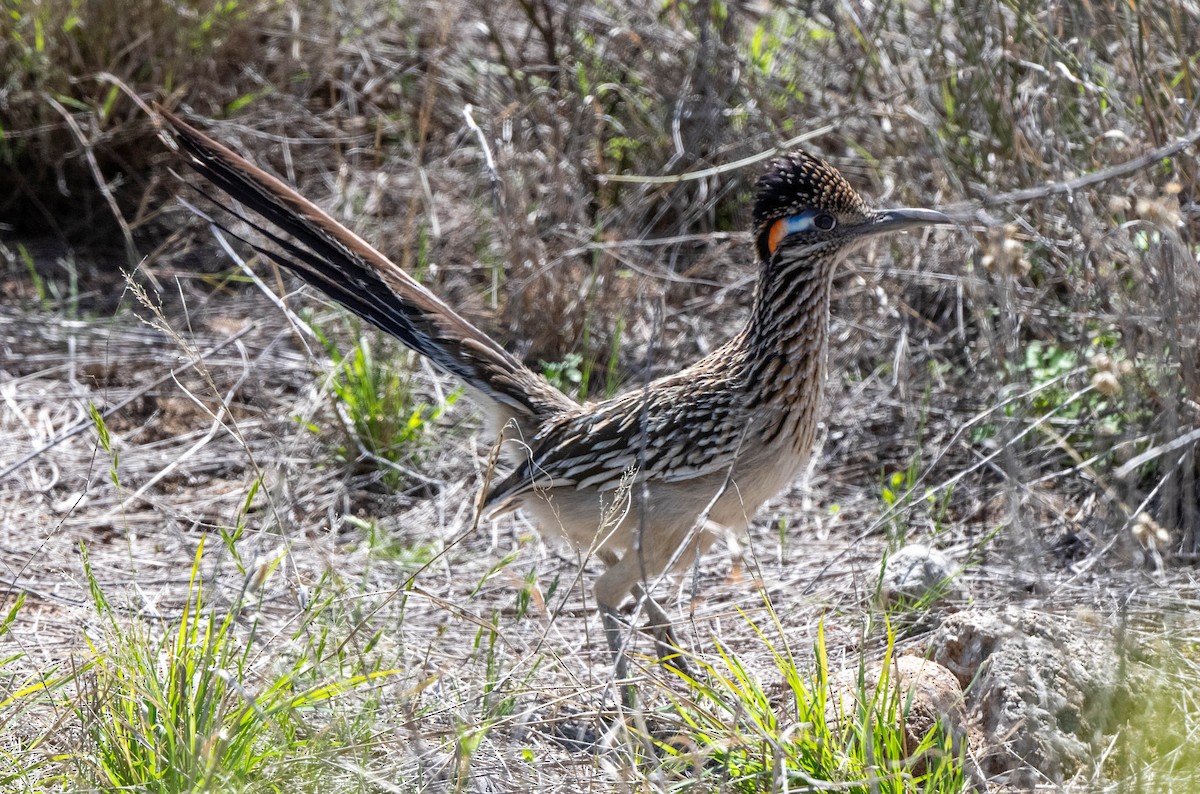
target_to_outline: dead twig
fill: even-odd
[[[1045,198],[1056,195],[1075,193],[1086,187],[1121,177],[1144,169],[1156,161],[1170,157],[1200,142],[1200,126],[1182,138],[1137,157],[1114,166],[1087,174],[1072,180],[1048,183],[1037,187],[982,197],[981,207],[991,207],[1025,202]]]

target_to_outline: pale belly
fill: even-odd
[[[543,530],[563,535],[585,553],[603,549],[620,554],[638,545],[647,568],[657,573],[665,569],[668,560],[685,544],[692,553],[702,552],[725,531],[744,532],[761,505],[789,485],[806,463],[808,457],[775,451],[740,462],[732,475],[722,472],[679,482],[633,483],[630,487],[600,494],[593,490],[564,487],[522,497],[520,507],[533,516]]]

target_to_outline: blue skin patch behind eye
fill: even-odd
[[[790,234],[815,230],[815,217],[821,213],[818,210],[810,209],[799,214],[790,216],[785,219],[786,229],[786,234]]]

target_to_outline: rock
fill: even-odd
[[[979,765],[987,776],[1007,778],[1009,786],[1026,787],[1049,780],[1059,785],[1089,760],[1103,753],[1103,737],[1113,719],[1112,702],[1117,693],[1115,648],[1109,640],[1088,633],[1068,619],[1011,607],[1001,611],[967,610],[946,617],[934,636],[932,658],[952,671],[966,691],[966,706],[983,735],[985,746]]]
[[[935,727],[940,726],[950,736],[954,753],[960,753],[968,736],[968,730],[963,691],[957,678],[951,671],[934,661],[917,656],[907,655],[893,658],[885,681],[900,697],[898,711],[903,715],[906,746],[915,749]],[[836,720],[838,716],[854,714],[857,710],[860,688],[857,673],[843,675],[830,685],[830,718]],[[866,697],[873,697],[880,683],[882,667],[878,662],[865,672],[864,680]],[[912,772],[918,775],[926,773],[926,758],[912,759]]]
[[[892,604],[920,604],[928,606],[952,594],[959,595],[959,590],[954,580],[958,569],[946,554],[923,544],[909,544],[888,558],[880,581],[880,591],[885,602]]]

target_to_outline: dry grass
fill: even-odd
[[[918,539],[954,553],[977,603],[1018,603],[1119,634],[1182,692],[1197,680],[1194,568],[1200,546],[1195,430],[1199,425],[1196,149],[1095,186],[1013,202],[995,200],[1011,191],[1067,181],[1140,155],[1195,130],[1196,5],[845,4],[804,15],[763,5],[510,2],[144,4],[135,40],[122,3],[9,5],[3,21],[0,180],[19,189],[1,208],[0,471],[79,424],[86,428],[0,480],[0,579],[29,597],[13,625],[25,672],[87,657],[81,637],[95,624],[77,551],[86,544],[98,579],[134,618],[156,619],[180,609],[199,536],[234,533],[228,546],[209,542],[202,570],[217,602],[237,592],[254,560],[285,547],[287,560],[265,585],[261,611],[285,658],[316,594],[329,600],[318,621],[345,653],[322,665],[400,668],[353,731],[350,705],[330,716],[355,752],[325,758],[325,776],[365,788],[484,789],[490,777],[523,789],[671,788],[648,765],[571,752],[559,734],[592,719],[608,683],[603,643],[582,596],[594,571],[518,518],[475,528],[472,504],[488,462],[469,406],[460,403],[441,419],[399,488],[382,488],[380,471],[336,462],[345,440],[328,384],[329,364],[215,249],[206,233],[164,199],[166,158],[130,95],[162,99],[212,119],[214,133],[284,175],[536,364],[579,352],[593,394],[672,369],[724,340],[745,314],[754,273],[744,237],[748,191],[759,166],[704,172],[831,125],[809,142],[882,204],[945,204],[979,210],[974,240],[947,232],[869,252],[838,284],[826,426],[811,475],[760,515],[747,544],[748,571],[714,552],[685,584],[686,640],[702,650],[720,641],[770,670],[768,655],[737,610],[756,613],[768,593],[794,649],[812,649],[817,616],[825,614],[831,665],[880,648],[873,594],[884,549]],[[1071,784],[1080,790],[1148,778],[1174,745],[1128,727]],[[128,258],[82,251],[80,239],[120,240],[123,225],[175,339],[114,308]],[[1139,713],[1195,731],[1194,702],[1149,696]],[[118,458],[99,449],[88,411],[130,399],[106,420]],[[289,307],[318,306],[318,324],[336,335],[341,318],[312,296],[288,296]],[[435,402],[455,384],[418,369],[420,399]],[[62,715],[6,732],[5,753]],[[880,494],[894,472],[911,472],[891,509]],[[38,753],[68,747],[74,735],[58,733]],[[94,188],[99,170],[123,220]],[[620,177],[700,174],[683,180],[627,181]]]

